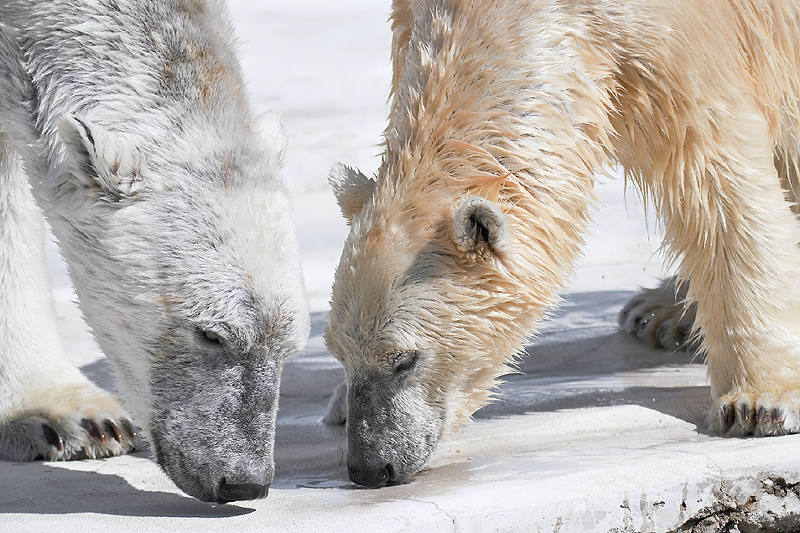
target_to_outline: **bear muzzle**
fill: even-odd
[[[397,481],[396,469],[392,463],[381,464],[369,464],[360,460],[352,460],[348,462],[348,471],[349,477],[354,483],[371,488],[380,488]]]
[[[229,503],[234,501],[253,500],[266,498],[269,490],[269,483],[254,482],[236,483],[228,483],[226,477],[222,477],[217,488],[215,501],[218,503]]]

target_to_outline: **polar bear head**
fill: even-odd
[[[348,468],[352,481],[374,487],[405,480],[420,470],[436,448],[439,438],[455,429],[487,402],[498,377],[507,372],[533,322],[541,316],[544,303],[554,295],[540,295],[526,277],[536,278],[538,272],[521,263],[525,256],[515,252],[527,243],[523,232],[518,232],[519,214],[498,200],[504,195],[476,188],[444,187],[444,179],[424,185],[419,179],[371,179],[341,164],[332,170],[330,180],[339,203],[351,227],[335,277],[326,340],[329,350],[345,366],[347,387]]]
[[[277,177],[283,151],[280,129],[272,128],[266,143],[247,128],[216,134],[212,128],[185,129],[172,140],[119,131],[75,115],[64,116],[58,129],[65,151],[62,164],[52,178],[55,198],[49,217],[70,270],[85,318],[115,370],[124,401],[152,446],[155,459],[183,491],[202,500],[225,501],[263,497],[273,476],[273,446],[280,377],[284,358],[303,347],[310,327],[289,197]]]

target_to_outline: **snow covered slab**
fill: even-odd
[[[443,442],[428,468],[406,485],[373,490],[357,487],[347,479],[345,429],[321,423],[328,392],[344,376],[336,360],[316,349],[325,315],[315,314],[315,334],[307,352],[288,361],[276,445],[277,475],[267,500],[220,505],[202,503],[180,493],[143,451],[127,457],[67,463],[0,463],[0,531],[33,530],[86,531],[298,531],[309,532],[392,531],[501,531],[608,532],[720,531],[729,521],[766,527],[765,531],[791,531],[800,525],[800,436],[753,439],[722,438],[706,435],[703,420],[710,400],[704,369],[687,354],[650,351],[614,329],[613,322],[602,328],[612,307],[599,304],[599,294],[576,295],[550,324],[552,329],[529,348],[519,374],[512,375],[498,393],[498,401],[478,413],[474,422]],[[580,335],[581,327],[556,331],[554,327],[582,321],[590,336]],[[608,293],[609,301],[624,300],[625,293]],[[597,311],[594,322],[587,319],[590,307]],[[305,372],[304,379],[297,382],[291,377]]]
[[[603,181],[597,189],[604,204],[588,237],[585,254],[562,309],[542,326],[519,369],[499,390],[497,402],[477,413],[474,422],[443,442],[428,468],[406,485],[373,490],[356,487],[347,478],[345,429],[320,422],[331,390],[344,378],[340,365],[326,352],[321,334],[326,323],[331,280],[348,229],[325,180],[330,164],[340,160],[368,171],[377,169],[380,137],[388,111],[386,100],[390,84],[388,0],[231,0],[231,10],[241,42],[242,61],[256,108],[280,112],[290,137],[284,177],[293,193],[307,286],[312,306],[312,336],[305,352],[289,359],[284,373],[276,448],[277,476],[266,500],[225,505],[205,504],[181,494],[144,451],[107,460],[66,463],[0,463],[0,531],[119,532],[298,532],[411,531],[616,532],[722,531],[730,521],[742,531],[800,531],[800,436],[742,439],[708,436],[704,422],[710,399],[704,366],[688,354],[651,351],[616,331],[616,313],[633,291],[667,273],[656,253],[659,243],[657,227],[646,219],[639,199],[619,181]],[[55,301],[71,360],[102,386],[114,387],[107,366],[81,321],[65,270],[50,246]]]

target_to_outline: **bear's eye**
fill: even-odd
[[[394,356],[393,367],[395,373],[403,373],[408,371],[415,367],[419,360],[419,352],[414,350],[415,351],[406,351],[400,352]]]

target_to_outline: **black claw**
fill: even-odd
[[[772,412],[772,419],[775,424],[781,424],[784,422],[784,418],[785,414],[783,409],[779,407],[775,407]]]
[[[739,406],[739,418],[741,422],[745,423],[749,423],[751,415],[751,409],[749,405],[744,403]]]
[[[60,453],[64,450],[63,441],[61,437],[56,431],[53,427],[48,424],[44,423],[42,426],[43,433],[46,441],[51,445],[55,447]]]
[[[124,418],[121,422],[122,428],[127,434],[131,440],[136,440],[137,435],[131,422]]]
[[[107,433],[114,437],[114,438],[118,443],[122,443],[122,436],[117,426],[110,420],[105,420],[103,426],[106,432]]]
[[[87,418],[83,418],[80,423],[81,427],[92,437],[98,440],[103,444],[105,443],[105,436],[102,430],[98,424],[94,421]]]
[[[734,423],[735,419],[735,412],[729,403],[725,403],[721,408],[720,413],[720,417],[725,431],[731,428]]]
[[[759,425],[768,424],[772,422],[772,413],[763,406],[759,407],[757,421]]]

